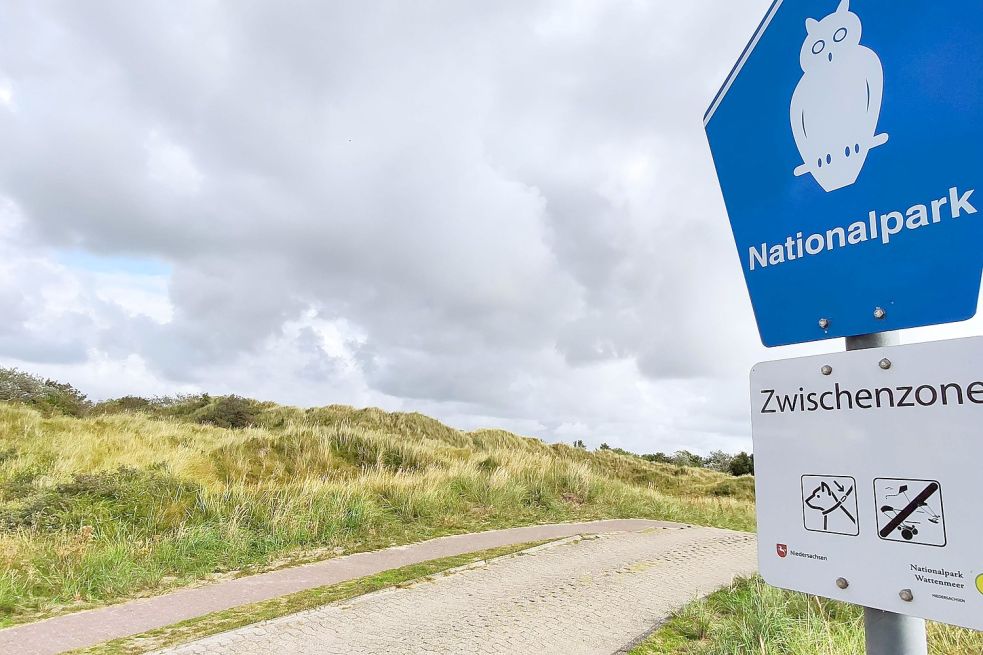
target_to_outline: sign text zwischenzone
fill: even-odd
[[[983,406],[983,381],[975,381],[967,384],[955,382],[932,384],[855,389],[844,387],[837,383],[831,388],[815,391],[800,387],[796,393],[782,393],[775,389],[761,389],[760,414],[777,414],[805,412],[907,408],[974,404]]]

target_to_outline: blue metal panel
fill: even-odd
[[[983,254],[983,0],[785,0],[775,4],[707,115],[706,129],[763,344],[775,346],[965,320],[977,312]],[[878,67],[882,72],[882,100],[877,108]],[[878,306],[887,312],[882,319],[874,318]],[[853,41],[863,25],[859,45]]]

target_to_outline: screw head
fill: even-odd
[[[836,585],[839,589],[844,590],[848,588],[849,584],[848,580],[842,577],[838,577],[836,581]]]
[[[880,320],[884,319],[887,314],[886,310],[880,307],[875,308],[873,315],[875,319]]]
[[[832,367],[829,365],[826,365],[822,366],[821,371],[822,375],[827,376],[831,375],[833,371]]]
[[[892,367],[892,363],[890,359],[885,358],[879,361],[879,367],[884,370],[888,370]]]
[[[906,602],[912,602],[914,597],[912,591],[909,589],[903,589],[898,593],[901,599]]]
[[[821,318],[818,322],[819,327],[824,330],[828,328],[830,324],[829,320],[825,318]]]

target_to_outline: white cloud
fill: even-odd
[[[173,193],[181,195],[195,195],[202,187],[202,175],[196,166],[188,149],[168,139],[158,129],[152,129],[146,141],[147,159],[147,173],[152,182]]]
[[[161,275],[143,275],[130,273],[110,272],[108,273],[93,273],[89,281],[97,298],[102,302],[116,305],[123,310],[129,318],[146,317],[157,323],[166,324],[172,320],[174,311],[168,295],[168,277]]]
[[[691,3],[508,1],[482,6],[447,1],[425,5],[240,2],[161,2],[133,4],[13,3],[0,29],[2,80],[16,92],[17,112],[0,111],[0,191],[9,201],[0,216],[0,360],[72,381],[97,397],[202,390],[246,395],[304,405],[338,402],[427,412],[461,427],[500,426],[553,439],[605,442],[639,451],[749,448],[746,373],[755,360],[837,349],[836,342],[768,352],[759,343],[702,128],[702,113],[768,4],[766,0]]]

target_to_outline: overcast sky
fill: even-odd
[[[690,0],[302,1],[196,0],[6,1],[0,35],[0,363],[70,381],[94,398],[191,392],[233,393],[304,406],[339,403],[427,413],[463,429],[493,425],[551,440],[605,442],[640,452],[750,448],[746,375],[754,361],[842,349],[842,341],[768,351],[760,345],[704,135],[701,116],[765,11],[770,0]],[[906,336],[910,340],[981,333],[979,321]]]

